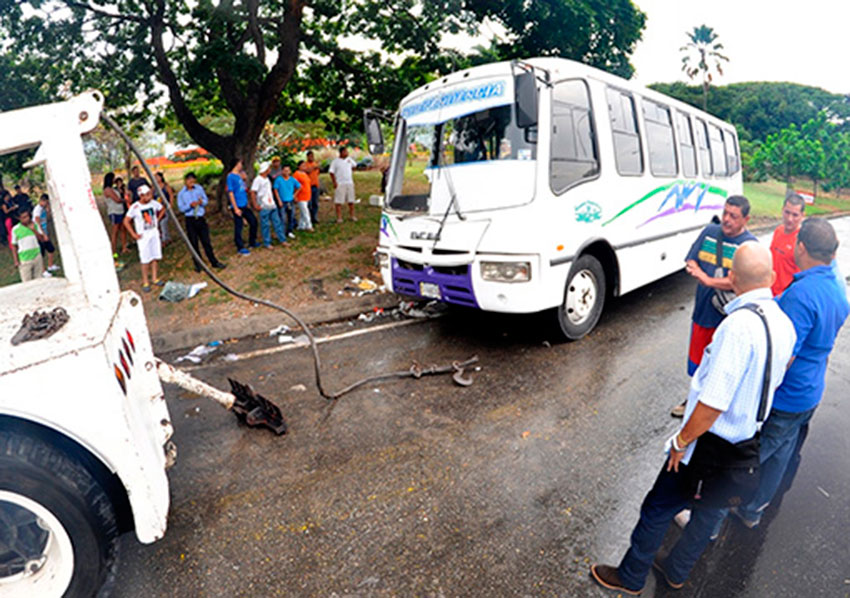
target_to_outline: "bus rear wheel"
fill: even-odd
[[[81,464],[39,438],[26,434],[8,431],[0,433],[0,596],[92,597],[113,577],[116,564],[118,527],[112,503],[99,484]]]
[[[566,285],[563,302],[557,309],[557,318],[561,331],[568,340],[578,340],[590,332],[597,324],[603,310],[606,293],[606,281],[603,269],[599,261],[593,255],[583,255],[573,263]]]

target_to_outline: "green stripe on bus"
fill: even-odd
[[[620,217],[621,215],[660,192],[670,189],[677,182],[673,182],[656,188],[645,195],[622,210],[609,220],[602,224],[603,227]]]

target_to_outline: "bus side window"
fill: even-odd
[[[726,157],[727,169],[729,175],[735,174],[740,168],[740,161],[738,155],[738,150],[735,135],[726,129],[722,131]]]
[[[712,166],[712,158],[708,144],[708,133],[706,128],[706,124],[701,118],[696,118],[696,134],[697,146],[699,155],[700,169],[703,175],[706,176],[714,174],[714,170]]]
[[[697,173],[696,160],[696,150],[694,142],[692,126],[690,116],[683,112],[677,111],[678,138],[681,152],[682,168],[683,175],[686,177],[695,177]]]
[[[596,176],[599,171],[595,134],[588,89],[584,81],[572,80],[558,83],[553,87],[550,186],[555,194],[561,193],[578,182]]]
[[[613,135],[614,150],[618,172],[622,175],[639,175],[643,173],[643,159],[634,103],[634,99],[628,94],[612,88],[606,89],[610,119]]]
[[[726,159],[724,145],[720,129],[715,125],[709,123],[709,143],[715,175],[723,176],[727,176]]]
[[[656,176],[675,176],[678,172],[678,167],[675,148],[672,121],[669,108],[650,100],[643,99],[642,103],[649,154],[650,172]]]

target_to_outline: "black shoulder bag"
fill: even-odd
[[[693,493],[692,501],[696,505],[715,508],[727,508],[747,503],[753,498],[760,482],[759,460],[760,444],[759,431],[752,438],[736,443],[732,443],[710,432],[706,432],[699,437],[690,460],[684,471],[689,491]],[[762,308],[753,304],[743,306],[760,316],[767,335],[767,354],[762,384],[760,402],[756,419],[759,424],[765,420],[771,380],[772,344],[768,324]]]

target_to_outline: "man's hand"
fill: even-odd
[[[706,281],[708,277],[706,273],[702,269],[695,260],[687,260],[685,269],[688,274],[695,278],[701,283],[707,286]]]
[[[242,215],[242,210],[239,208],[234,206],[233,210],[234,214],[238,217],[241,217]]]
[[[670,450],[669,459],[667,467],[667,471],[673,471],[678,473],[678,467],[680,462],[685,455],[685,451],[679,452],[674,450]]]

